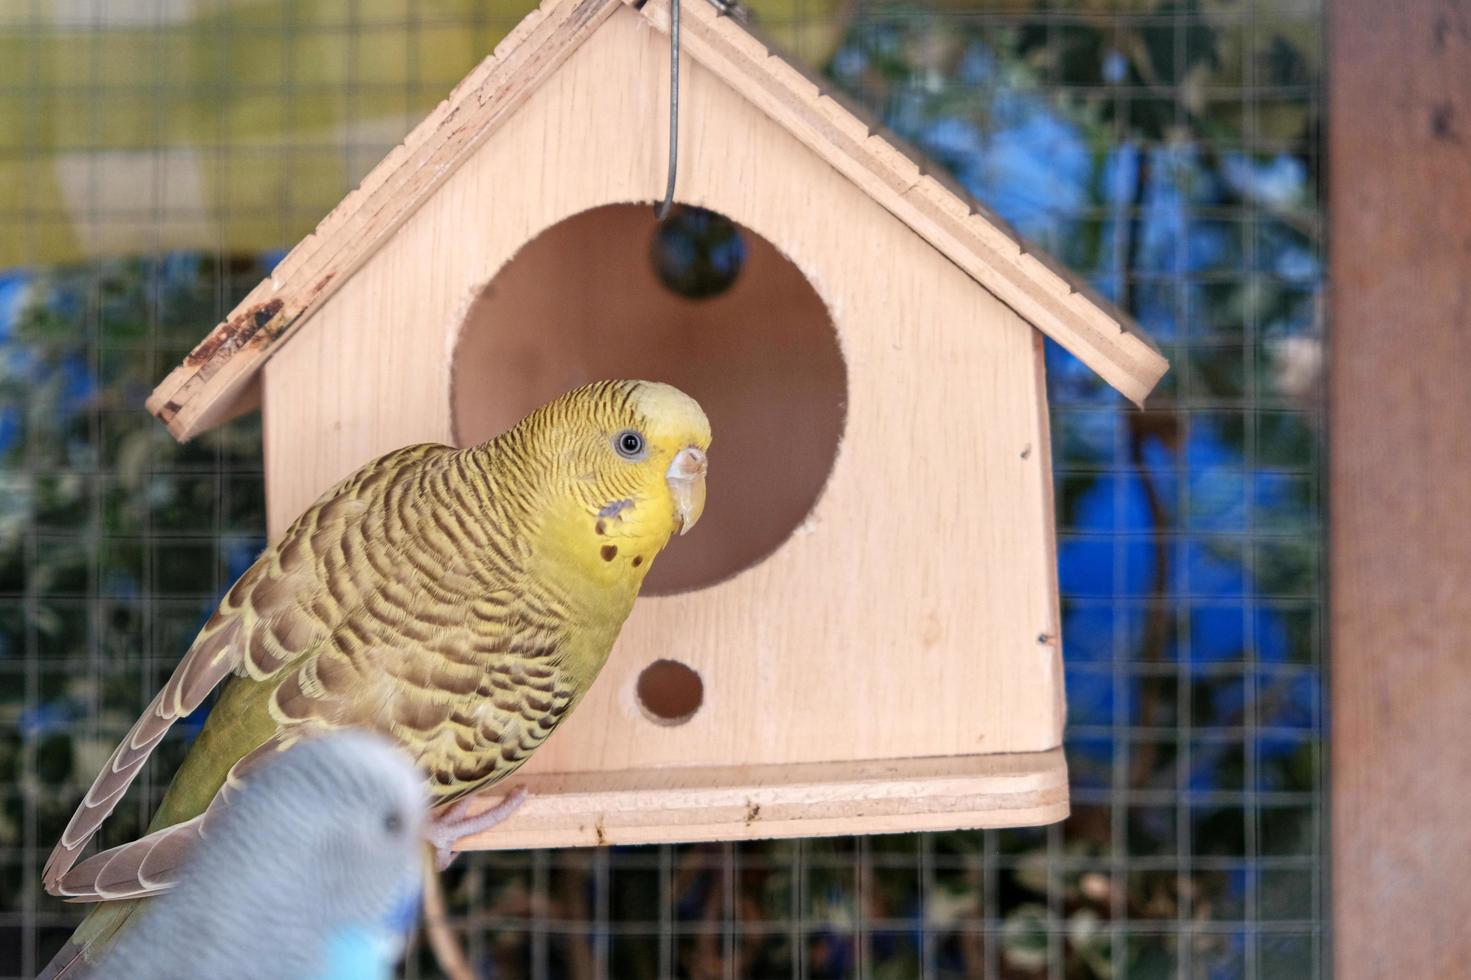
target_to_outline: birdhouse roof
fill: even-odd
[[[668,32],[670,0],[544,0],[317,227],[158,385],[147,406],[182,441],[254,405],[255,375],[268,359],[429,198],[616,9],[627,3],[659,30]],[[681,8],[681,43],[684,54],[718,76],[1032,325],[1078,357],[1110,385],[1139,404],[1167,369],[1167,362],[1132,320],[1044,255],[1031,250],[999,219],[931,170],[923,158],[770,48],[741,22],[702,0],[687,0]]]

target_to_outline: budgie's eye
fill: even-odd
[[[643,452],[645,444],[641,434],[633,430],[625,430],[615,437],[615,446],[620,455],[629,459],[637,459]]]
[[[384,816],[383,825],[385,830],[388,834],[396,836],[403,830],[403,817],[397,810],[391,810]]]

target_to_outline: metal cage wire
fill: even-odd
[[[446,879],[453,917],[483,977],[1295,977],[1326,974],[1322,473],[1320,159],[1321,11],[1313,0],[993,0],[980,4],[751,0],[757,23],[867,106],[985,202],[1132,312],[1170,355],[1173,371],[1146,413],[1132,412],[1061,350],[1049,349],[1074,817],[1059,826],[1004,831],[467,855]],[[39,891],[40,869],[87,780],[167,675],[207,611],[264,540],[259,424],[247,417],[192,445],[176,446],[141,409],[142,396],[526,11],[503,0],[315,0],[311,3],[31,0],[0,8],[0,184],[0,223],[10,244],[0,270],[0,684],[0,976],[32,976],[81,914]],[[191,731],[172,736],[103,837],[117,844],[144,826]],[[405,974],[435,975],[431,959],[414,949]]]

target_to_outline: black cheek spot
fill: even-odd
[[[618,550],[615,545],[604,545],[601,549],[600,554],[604,561],[610,562],[616,557]]]
[[[643,561],[643,556],[637,554],[632,560],[632,566],[637,567],[641,565]]]

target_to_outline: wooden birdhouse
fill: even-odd
[[[553,846],[1041,824],[1067,815],[1063,691],[1043,339],[1050,336],[1133,401],[1143,400],[1167,365],[1129,322],[1012,237],[1002,226],[707,1],[683,2],[678,199],[732,221],[740,266],[718,294],[695,298],[673,289],[650,254],[661,231],[649,207],[665,186],[670,82],[669,0],[546,0],[159,385],[148,406],[182,440],[259,405],[263,411],[270,533],[277,534],[325,489],[370,458],[411,442],[480,442],[573,385],[603,377],[645,377],[675,383],[703,402],[713,426],[709,504],[701,526],[666,549],[592,694],[515,779],[531,796],[514,818],[480,838],[483,847]]]

